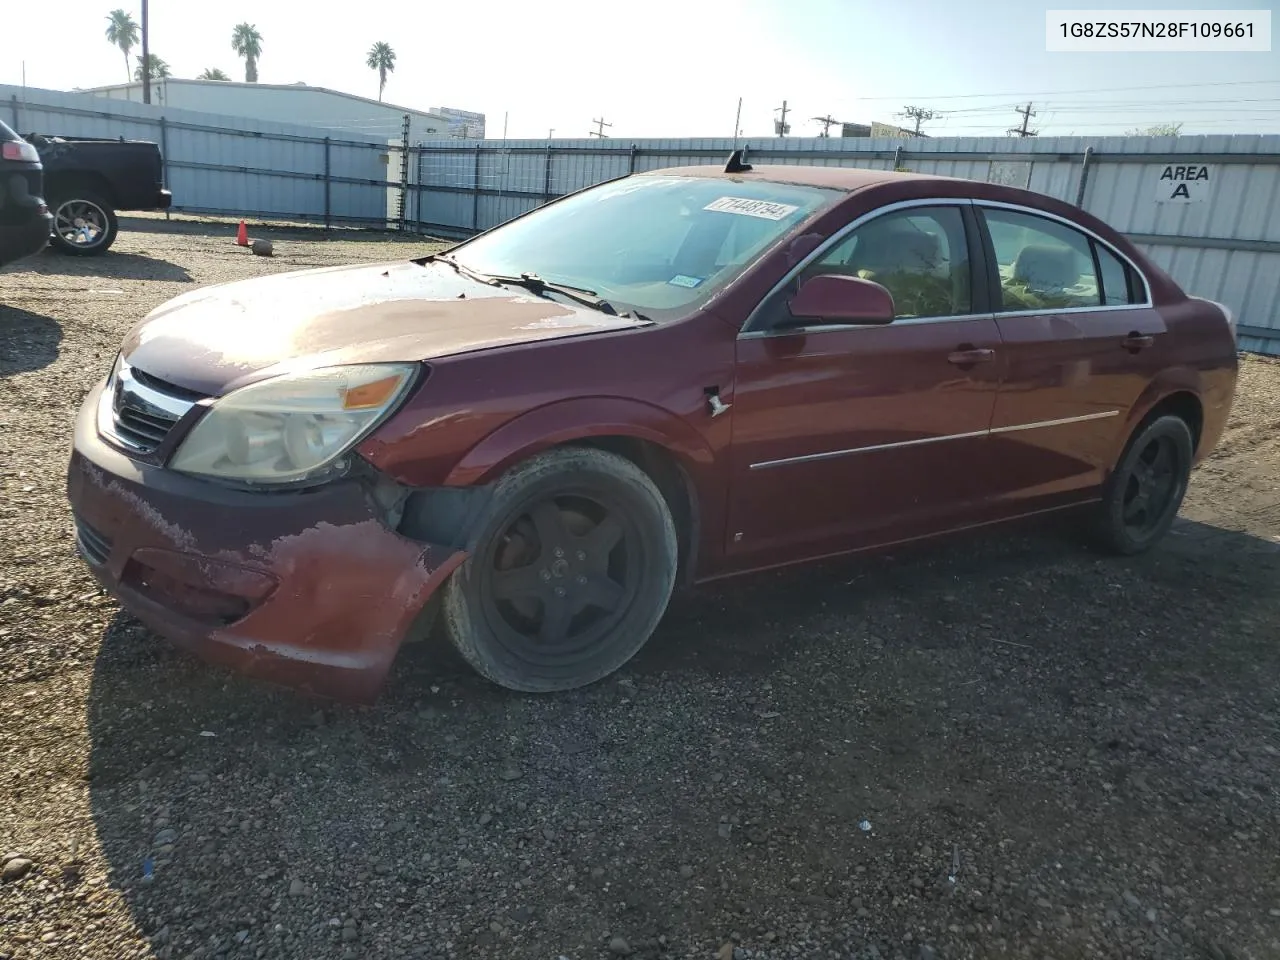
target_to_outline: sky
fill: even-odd
[[[1183,133],[1280,133],[1280,40],[1269,53],[1209,54],[1187,53],[1099,54],[1045,52],[1045,10],[1069,6],[1013,0],[650,0],[638,6],[563,0],[490,0],[482,4],[373,0],[322,9],[314,0],[150,0],[151,48],[181,78],[214,66],[241,80],[244,68],[229,46],[232,28],[242,20],[255,24],[264,39],[258,79],[271,83],[304,82],[377,98],[377,75],[364,62],[374,41],[390,42],[398,58],[383,98],[416,109],[447,106],[484,112],[489,135],[517,138],[584,137],[602,117],[612,137],[732,137],[740,97],[743,136],[767,137],[785,99],[793,136],[814,136],[822,129],[811,118],[827,115],[844,122],[906,122],[894,116],[910,104],[938,113],[922,129],[933,136],[1002,135],[1020,120],[1013,107],[1030,101],[1036,114],[1029,125],[1043,135],[1121,134],[1130,128],[1181,122]],[[108,10],[120,5],[140,20],[140,0],[5,1],[4,29],[0,33],[0,82],[29,86],[63,90],[124,82],[124,55],[104,38]],[[1272,9],[1275,32],[1277,0],[1165,0],[1157,9]],[[1132,9],[1134,5],[1094,1],[1078,8]]]

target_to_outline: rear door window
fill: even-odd
[[[995,208],[980,209],[994,250],[999,277],[999,299],[995,306],[1000,312],[1047,310],[1101,306],[1101,287],[1095,268],[1090,238],[1081,232],[1048,218]]]

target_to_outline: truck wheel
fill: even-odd
[[[1174,415],[1162,415],[1138,428],[1105,485],[1097,519],[1098,538],[1105,549],[1121,555],[1134,555],[1148,550],[1167,533],[1181,505],[1190,477],[1194,446],[1191,432],[1184,420]]]
[[[511,470],[498,481],[489,507],[470,542],[470,556],[445,585],[442,610],[446,632],[462,656],[483,676],[507,689],[538,693],[571,689],[594,682],[621,667],[645,644],[663,615],[674,586],[677,564],[677,535],[668,506],[656,485],[639,467],[621,456],[590,448],[559,448],[538,455]]]
[[[95,193],[88,191],[76,191],[71,194],[57,197],[49,203],[53,217],[51,244],[57,249],[72,255],[91,256],[103,254],[113,244],[118,232],[118,219],[115,212],[108,203]]]

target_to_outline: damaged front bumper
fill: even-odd
[[[306,491],[264,492],[235,490],[132,460],[99,438],[96,422],[101,383],[87,398],[78,415],[68,475],[68,493],[75,519],[77,548],[95,576],[123,607],[154,631],[204,659],[259,678],[332,698],[368,702],[375,698],[401,645],[434,593],[466,556],[458,548],[414,541],[390,528],[365,482],[350,478]]]

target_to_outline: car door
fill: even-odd
[[[726,549],[731,555],[770,554],[760,565],[902,539],[961,524],[968,508],[983,495],[973,470],[983,457],[999,380],[999,336],[974,264],[981,256],[967,201],[908,201],[859,219],[831,238],[786,278],[752,315],[737,341],[730,498]],[[825,273],[853,274],[882,284],[894,295],[896,319],[885,326],[849,326],[818,323],[788,328],[788,303],[804,278]]]
[[[1127,414],[1159,367],[1165,347],[1166,325],[1151,303],[1139,272],[1105,243],[1061,219],[1015,207],[980,203],[974,205],[987,248],[992,302],[1006,360],[992,423],[992,487],[997,505],[1012,513],[1052,505],[1046,501],[1086,499],[1100,482],[1117,445]]]

